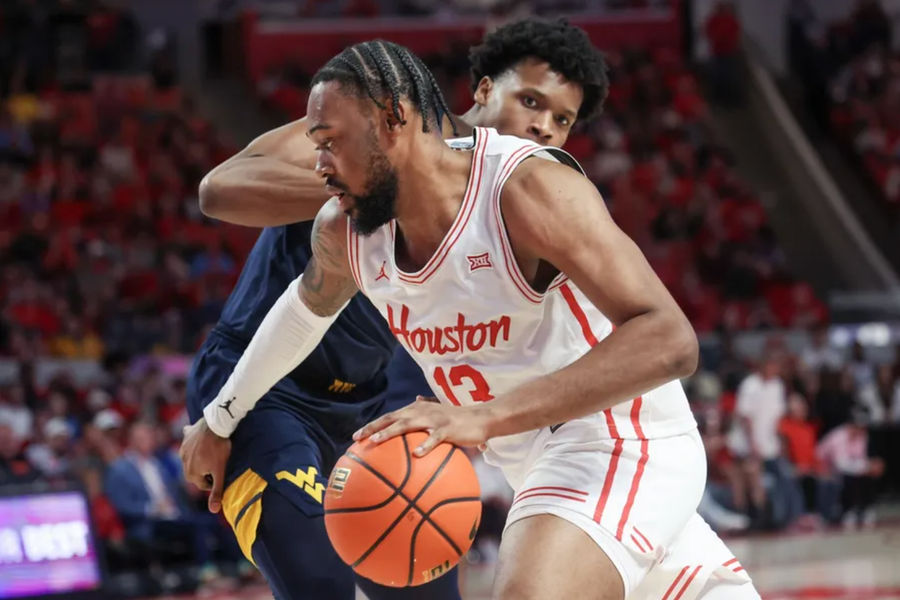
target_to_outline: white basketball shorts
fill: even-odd
[[[619,571],[629,600],[648,598],[670,600],[715,599],[707,594],[707,588],[726,584],[731,592],[743,587],[755,594],[748,576],[721,541],[696,512],[706,482],[706,459],[701,439],[696,429],[671,437],[648,440],[598,438],[595,424],[590,421],[575,420],[564,424],[554,432],[539,436],[527,463],[510,470],[516,493],[507,520],[506,527],[523,518],[540,514],[551,514],[571,522],[587,533],[603,550]],[[742,592],[728,597],[740,600],[760,597]]]

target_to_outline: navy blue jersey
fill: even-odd
[[[276,400],[267,395],[263,402],[274,401],[320,423],[330,435],[328,421],[343,421],[345,428],[373,409],[368,404],[386,389],[385,373],[397,343],[379,312],[362,294],[357,294],[342,312],[319,344],[302,364],[285,378],[293,385],[294,393],[279,395]],[[306,222],[264,229],[247,259],[237,283],[226,303],[218,323],[198,354],[198,361],[216,348],[217,362],[228,363],[219,365],[219,370],[229,373],[269,310],[291,282],[301,274],[312,254],[310,240],[313,222]],[[189,409],[193,421],[225,381],[219,374],[203,394],[189,394]]]

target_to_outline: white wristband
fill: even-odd
[[[302,276],[291,283],[267,314],[220,392],[204,409],[204,417],[209,428],[220,437],[229,437],[240,421],[269,389],[299,365],[319,343],[340,312],[324,317],[314,314],[304,303],[298,294]]]

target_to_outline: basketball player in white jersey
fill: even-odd
[[[442,141],[436,112],[420,111],[392,69],[360,69],[360,57],[388,53],[388,42],[369,42],[346,49],[315,75],[308,107],[309,135],[318,149],[317,169],[334,198],[319,212],[313,234],[313,260],[269,312],[218,397],[230,400],[231,411],[210,411],[206,416],[213,430],[233,428],[268,388],[306,357],[357,290],[366,294],[425,373],[442,403],[420,401],[375,421],[356,434],[377,441],[415,429],[431,433],[416,453],[425,454],[440,440],[468,446],[487,445],[486,458],[501,467],[516,493],[502,542],[493,596],[502,599],[594,598],[737,599],[759,598],[745,572],[695,512],[705,481],[704,451],[678,379],[694,372],[698,344],[689,323],[634,244],[615,226],[595,188],[575,169],[541,158],[547,151],[535,143],[477,128],[469,150],[456,151]]]

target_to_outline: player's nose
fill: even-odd
[[[547,113],[541,113],[535,116],[528,128],[529,137],[540,143],[545,145],[549,144],[553,136],[552,129],[552,117]]]
[[[329,160],[324,156],[320,153],[316,160],[315,171],[317,175],[324,178],[334,174],[334,170],[333,166]]]

